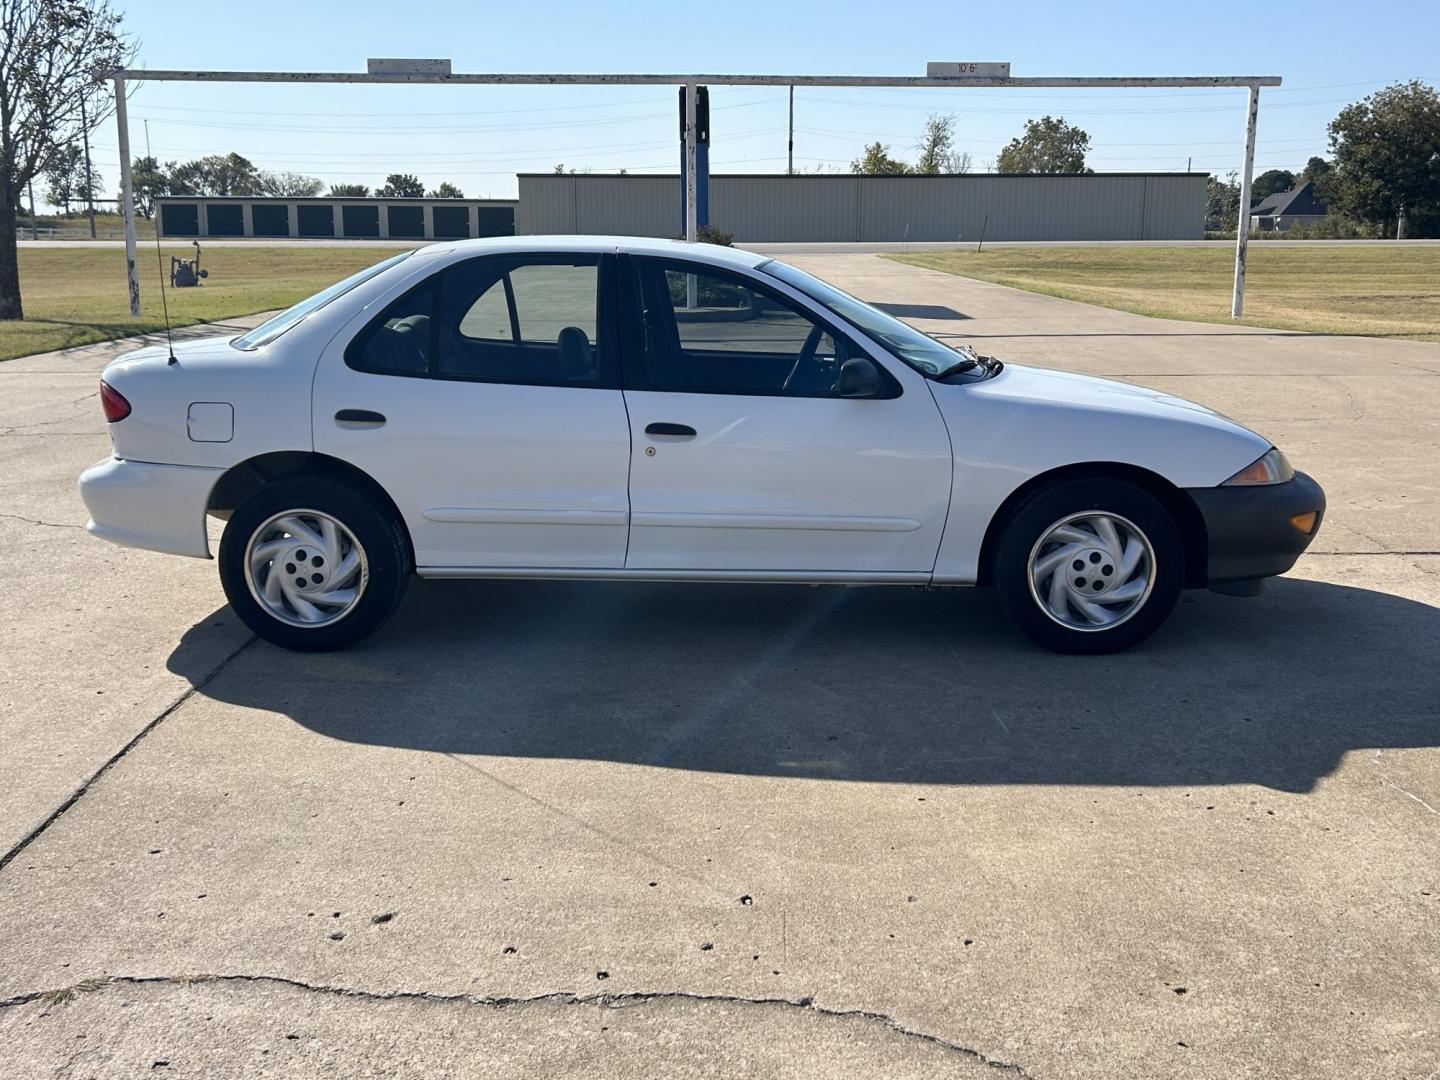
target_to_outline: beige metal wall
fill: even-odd
[[[745,242],[904,241],[978,241],[982,232],[989,240],[1163,240],[1204,238],[1205,174],[1116,174],[1025,176],[986,174],[942,177],[780,176],[715,175],[711,178],[710,221]],[[680,190],[677,176],[520,175],[517,234],[563,233],[674,236],[680,233]]]

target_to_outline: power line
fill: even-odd
[[[216,109],[154,104],[145,104],[145,109],[177,112],[222,115],[335,117],[351,118],[372,117],[404,119],[434,117],[433,110],[413,112],[360,112],[352,110],[336,111],[310,111],[251,109]],[[647,97],[628,101],[574,105],[464,111],[446,110],[446,116],[480,116],[556,112],[572,113],[592,109],[624,108],[633,106],[668,103],[673,100],[668,97]],[[717,88],[712,91],[712,97],[743,91],[748,88],[736,87],[732,88]],[[759,102],[779,99],[771,97],[755,99]],[[733,106],[714,106],[727,108]]]
[[[1191,108],[1056,109],[1058,114],[1076,116],[1131,115],[1157,115],[1232,112],[1234,106],[1203,106]],[[893,102],[851,100],[844,101],[846,106],[869,108],[896,109],[910,111],[936,111],[933,105]],[[1349,98],[1305,102],[1283,102],[1267,104],[1267,109],[1310,108],[1349,103]],[[959,111],[980,114],[1033,116],[1035,109],[1005,109],[964,105]],[[957,103],[949,102],[946,106],[953,111],[957,109]]]
[[[896,142],[916,137],[914,133],[884,133],[841,129],[800,127],[797,131],[829,137],[856,137],[892,140]],[[1106,140],[1104,146],[1142,147],[1151,146],[1230,146],[1233,140],[1201,142],[1197,141],[1163,142],[1111,142]],[[971,138],[956,134],[956,142],[998,144],[1003,145],[1012,140],[1004,139]],[[1312,139],[1308,138],[1277,140],[1266,140],[1267,145],[1275,146],[1286,143],[1311,143]]]
[[[408,124],[402,127],[386,128],[357,125],[329,128],[323,126],[251,124],[228,121],[186,120],[177,118],[149,118],[177,126],[308,134],[328,134],[365,135],[388,134],[410,136],[432,134],[465,134],[498,131],[574,128],[673,118],[670,112],[613,117],[583,118],[559,121],[528,121],[510,124],[463,126],[444,125],[434,126]],[[773,97],[712,107],[711,111],[751,107],[781,99]]]
[[[1149,100],[1161,98],[1193,99],[1199,97],[1219,97],[1233,100],[1244,93],[1243,88],[1210,91],[1198,90],[1167,92],[1128,88],[1118,88],[1095,94],[1075,94],[1061,89],[1016,87],[1002,91],[962,88],[966,97],[1012,98],[1017,96],[1027,100],[1031,97],[1048,98],[1062,93],[1065,100],[1113,100],[1129,98]],[[1266,88],[1265,95],[1303,93],[1320,90],[1367,86],[1381,86],[1393,84],[1396,80],[1388,78],[1352,82],[1303,86]],[[845,89],[826,91],[837,94],[836,98],[819,99],[817,88],[805,88],[810,101],[828,100],[833,101],[840,100]],[[887,90],[887,88],[867,88],[866,92],[904,92],[908,95],[910,91]],[[936,105],[942,104],[941,99],[925,99]],[[1420,77],[1428,81],[1436,81],[1435,77]],[[926,107],[923,100],[917,107]]]
[[[392,161],[402,158],[407,161],[422,162],[458,162],[472,159],[511,158],[555,153],[598,152],[603,153],[642,149],[655,149],[673,146],[676,140],[670,139],[638,142],[572,145],[552,147],[525,147],[500,150],[433,153],[389,152],[358,154],[337,154],[321,151],[314,155],[295,154],[263,155],[270,161],[307,162],[341,164],[354,161],[359,166],[371,161]],[[739,132],[725,133],[726,140],[737,140],[774,134],[784,131],[783,126]],[[162,146],[155,149],[168,153],[214,153],[214,147]]]

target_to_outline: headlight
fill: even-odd
[[[1269,485],[1287,482],[1295,476],[1294,470],[1282,452],[1276,448],[1272,448],[1260,458],[1225,481],[1222,486],[1236,486]]]

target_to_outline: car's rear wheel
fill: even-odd
[[[412,567],[402,525],[353,486],[327,477],[309,476],[285,479],[266,487],[236,508],[225,529],[220,546],[220,574],[227,597],[240,618],[262,638],[289,649],[319,651],[343,648],[373,633],[392,614],[403,594]]]
[[[1000,536],[993,577],[1011,619],[1037,643],[1059,652],[1093,654],[1124,650],[1147,638],[1164,622],[1176,603],[1184,578],[1184,549],[1177,527],[1163,505],[1140,487],[1112,479],[1063,481],[1035,492],[1018,507]]]

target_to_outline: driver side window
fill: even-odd
[[[838,338],[806,314],[776,296],[753,287],[742,277],[709,268],[657,259],[637,258],[643,319],[644,361],[647,385],[655,390],[813,397],[839,396],[836,387],[841,363],[860,352],[842,336]]]

